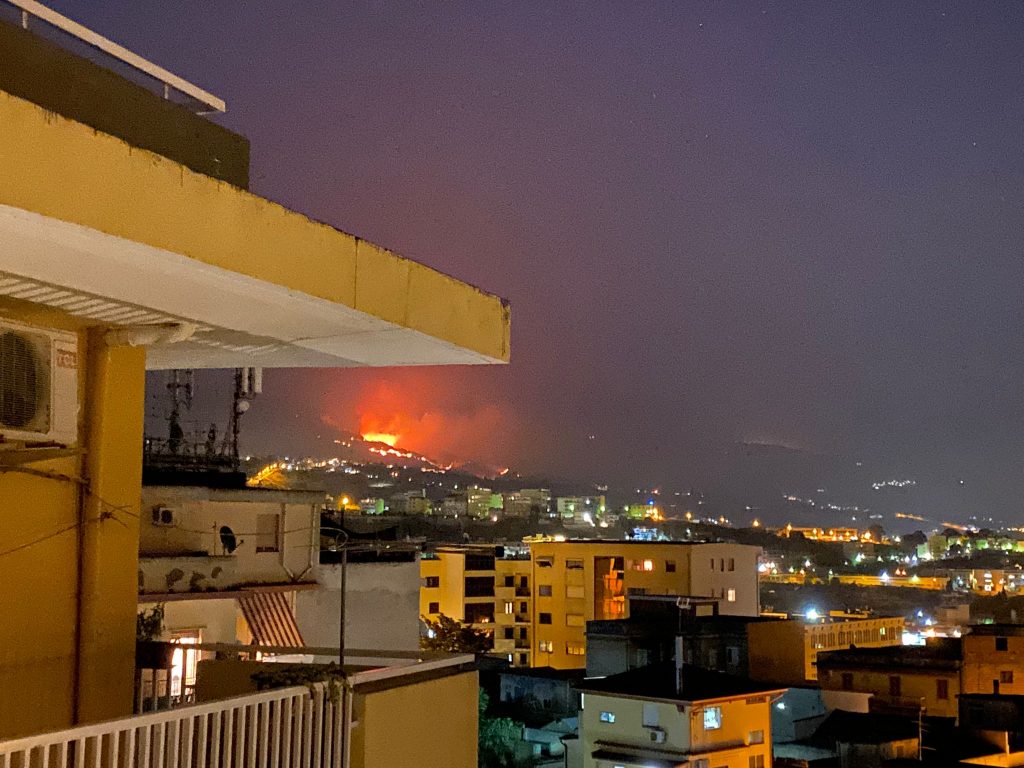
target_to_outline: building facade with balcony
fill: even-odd
[[[440,547],[420,558],[420,615],[434,621],[441,614],[458,620],[490,635],[494,654],[504,657],[515,666],[531,666],[531,631],[533,619],[532,603],[533,597],[530,582],[531,565],[524,547],[468,546]]]
[[[3,622],[0,626],[0,740],[123,717],[132,712],[141,525],[150,513],[141,502],[145,372],[154,369],[265,367],[332,367],[502,363],[509,358],[509,308],[500,298],[248,192],[248,142],[195,112],[225,109],[220,100],[38,3],[13,2],[24,24],[0,23],[0,242],[0,400],[8,404],[0,412],[0,504],[21,512],[0,518]],[[98,50],[97,58],[136,72],[140,83],[158,82],[161,94],[43,39],[33,29],[55,26]],[[475,724],[475,703],[467,716]]]
[[[586,668],[586,625],[588,621],[628,618],[627,595],[697,596],[717,599],[719,612],[726,615],[755,616],[759,615],[759,596],[757,578],[758,547],[729,543],[587,541],[539,542],[531,544],[532,583],[534,591],[533,665],[565,669]]]
[[[696,768],[770,768],[772,763],[771,708],[773,699],[786,690],[744,679],[684,666],[680,672],[671,663],[646,667],[598,679],[586,679],[579,685],[584,699],[580,716],[580,744],[583,768],[645,768],[649,766],[688,766]]]

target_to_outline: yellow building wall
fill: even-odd
[[[479,682],[476,670],[371,693],[356,693],[353,705],[353,718],[358,724],[352,729],[352,768],[421,768],[425,766],[444,766],[448,768],[477,768]]]
[[[708,753],[712,765],[727,768],[748,768],[751,757],[762,755],[766,766],[771,766],[771,740],[770,699],[767,695],[746,698],[704,703],[692,707],[689,711],[691,739],[691,747],[695,752]],[[704,712],[707,707],[719,707],[721,711],[721,728],[704,730]]]
[[[806,649],[803,623],[795,620],[780,620],[750,623],[747,628],[749,670],[750,678],[758,680],[794,684],[801,684],[805,679],[807,666]]]
[[[798,619],[759,622],[748,625],[748,647],[750,675],[753,679],[798,685],[817,680],[817,655],[827,651],[848,649],[852,645],[867,648],[901,645],[904,620],[900,617],[881,617],[813,623]]]
[[[756,696],[690,705],[589,693],[585,693],[580,725],[584,768],[595,768],[599,764],[591,757],[600,742],[624,745],[646,750],[655,749],[681,755],[699,753],[701,757],[711,758],[711,765],[724,768],[749,768],[751,758],[760,755],[764,757],[764,766],[771,766],[770,700],[768,696]],[[644,707],[657,709],[657,727],[665,732],[665,742],[654,745],[649,737],[652,729],[644,726]],[[704,726],[704,709],[710,705],[721,708],[721,728],[705,731]],[[603,722],[600,718],[605,711],[614,715],[615,723]],[[639,757],[636,766],[647,765]]]
[[[79,455],[21,466],[44,476],[13,472],[0,472],[0,550],[0,614],[5,618],[0,624],[0,738],[52,730],[83,722],[112,718],[131,713],[134,664],[137,554],[144,385],[144,349],[106,348],[100,329],[89,331],[56,313],[34,309],[18,302],[0,301],[0,316],[50,329],[76,330],[79,337]]]
[[[963,651],[962,684],[964,693],[993,693],[996,687],[994,681],[999,681],[998,690],[999,694],[1024,695],[1024,637],[1011,635],[1004,636],[1007,643],[1007,651],[996,651],[996,636],[966,634],[961,639]],[[1012,682],[1007,682],[1006,673],[1012,674]]]
[[[597,619],[626,618],[626,595],[630,589],[642,590],[641,594],[664,595],[727,596],[729,589],[737,589],[738,604],[729,609],[725,600],[719,604],[723,614],[735,610],[757,614],[756,548],[724,544],[683,545],[667,543],[568,542],[539,542],[531,544],[534,625],[533,630],[533,665],[567,669],[585,668],[585,621]],[[621,598],[615,611],[609,612],[607,605],[596,597],[600,576],[596,573],[595,558],[622,558]],[[567,561],[582,560],[582,568],[567,568]],[[541,623],[541,614],[551,614],[551,624]],[[727,571],[721,571],[719,565],[724,559]],[[717,565],[713,572],[710,566],[712,557]],[[733,562],[733,570],[728,570],[730,558]],[[541,564],[551,560],[550,568]],[[541,594],[550,587],[550,595]]]
[[[874,693],[880,702],[891,702],[890,692],[890,676],[900,677],[900,700],[914,704],[922,699],[928,716],[954,718],[958,717],[957,696],[961,693],[959,673],[955,672],[933,671],[909,672],[905,670],[879,671],[871,670],[828,668],[819,672],[819,685],[826,690],[844,690],[842,683],[842,673],[846,672],[853,675],[852,690],[861,693]],[[939,679],[947,680],[948,698],[939,700],[937,683]]]

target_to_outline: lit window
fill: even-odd
[[[553,641],[540,641],[538,645],[538,650],[543,653],[553,653]]]
[[[654,564],[653,560],[645,559],[642,564],[642,569],[646,572],[650,572],[654,570]]]
[[[727,602],[736,602],[736,589],[730,588],[727,592]]]
[[[609,723],[615,723],[615,713],[608,711],[600,711],[600,722]]]
[[[721,728],[722,722],[720,707],[705,707],[703,714],[703,720],[704,730],[715,730]]]

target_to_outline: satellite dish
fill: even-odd
[[[226,554],[231,554],[238,548],[238,542],[236,536],[231,528],[227,526],[221,526],[219,533],[221,542],[223,549]]]

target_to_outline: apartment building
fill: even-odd
[[[509,308],[503,300],[248,192],[249,142],[196,113],[224,111],[224,101],[36,3],[16,2],[23,24],[0,23],[0,178],[0,395],[7,405],[0,414],[0,503],[20,513],[0,517],[4,572],[0,590],[5,620],[0,627],[0,741],[0,764],[18,765],[41,759],[62,767],[69,756],[84,758],[87,739],[98,766],[116,766],[120,749],[149,750],[143,761],[168,764],[192,740],[195,709],[160,720],[132,718],[141,529],[153,511],[141,504],[145,371],[186,368],[390,366],[416,364],[478,364],[506,362],[509,355]],[[32,32],[45,26],[92,46],[95,61],[80,57]],[[225,723],[265,701],[204,704],[203,715]],[[294,723],[277,708],[274,728],[283,743],[299,739]],[[162,589],[171,592],[194,577],[169,570]],[[243,764],[244,754],[221,742],[225,766]],[[452,765],[476,765],[473,753],[442,756]],[[340,706],[328,718],[330,733],[343,733]],[[465,730],[475,734],[475,709],[470,699]],[[202,571],[196,586],[227,574]],[[272,747],[264,740],[258,759],[265,760]],[[256,528],[256,543],[274,533]],[[90,730],[64,730],[104,720]]]
[[[821,655],[818,661],[821,688],[828,690],[858,692],[872,695],[872,706],[879,709],[914,710],[922,709],[929,716],[954,718],[958,716],[957,698],[961,695],[1001,695],[1018,696],[1024,694],[1024,626],[1001,624],[972,625],[969,633],[959,638],[930,638],[925,646],[905,646],[877,649],[853,649]]]
[[[420,563],[421,584],[420,595],[420,615],[433,620],[442,614],[468,624],[492,637],[493,653],[505,657],[515,666],[531,666],[532,654],[533,598],[531,587],[531,566],[528,550],[521,546],[478,545],[442,547],[422,555]]]
[[[694,768],[770,768],[772,761],[771,708],[773,700],[786,690],[723,674],[685,666],[679,671],[672,664],[654,665],[607,677],[586,679],[578,686],[584,696],[580,719],[580,746],[584,768],[671,766],[685,765]]]
[[[901,645],[904,626],[904,617],[881,617],[833,612],[826,616],[804,616],[753,623],[747,627],[749,664],[750,675],[758,679],[800,685],[818,680],[817,665],[818,655],[824,652],[847,649],[853,646],[860,648],[876,648]]]
[[[583,540],[558,542],[536,542],[531,544],[532,585],[535,593],[533,627],[533,665],[566,669],[586,667],[586,625],[588,621],[627,618],[627,595],[672,595],[716,598],[722,615],[758,616],[759,612],[757,569],[758,547],[729,543],[653,542]]]
[[[925,646],[898,646],[870,649],[857,648],[820,654],[818,658],[818,681],[828,702],[830,692],[871,694],[869,705],[875,710],[915,716],[920,712],[927,716],[956,719],[958,715],[957,697],[963,692],[961,684],[963,662],[962,647],[958,639],[935,638]]]

